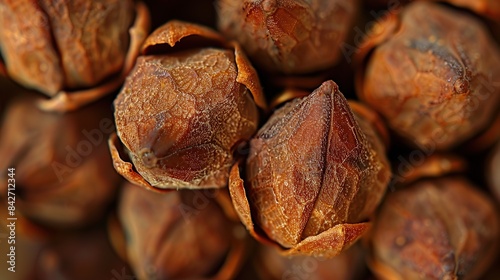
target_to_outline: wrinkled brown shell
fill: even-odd
[[[489,160],[486,172],[487,172],[487,179],[490,187],[497,199],[500,203],[500,142],[499,142],[492,151],[491,154],[490,160]]]
[[[51,97],[50,100],[41,101],[40,108],[52,111],[64,111],[73,110],[99,98],[119,87],[138,53],[138,48],[147,34],[149,27],[149,15],[145,5],[138,3],[136,9],[136,18],[133,26],[129,30],[134,18],[134,2],[130,0],[107,0],[91,1],[85,0],[69,1],[37,1],[21,0],[0,2],[0,22],[3,30],[0,34],[0,49],[6,64],[8,75],[24,86],[35,89]],[[88,87],[92,89],[79,90]]]
[[[366,66],[358,73],[357,82],[358,96],[384,117],[392,129],[407,139],[412,145],[430,147],[440,150],[448,149],[462,143],[482,130],[490,123],[498,111],[500,84],[495,80],[500,74],[500,52],[481,23],[466,14],[433,3],[417,2],[406,6],[400,14],[393,14],[375,26],[372,36],[361,46],[357,61]]]
[[[237,45],[227,49],[199,47],[223,39],[215,32],[203,27],[177,21],[171,21],[159,28],[146,40],[143,50],[147,55],[139,57],[135,67],[115,101],[115,119],[117,126],[117,133],[130,160],[120,155],[118,139],[113,137],[109,140],[116,170],[130,182],[150,188],[218,188],[226,186],[230,167],[233,163],[233,153],[236,146],[242,141],[248,140],[256,131],[258,119],[257,105],[265,109],[265,104],[257,75]],[[223,45],[225,41],[220,41],[218,45]]]
[[[347,0],[315,0],[311,1],[295,0],[278,1],[274,0],[265,1],[235,0],[220,0],[216,3],[218,10],[218,26],[223,34],[240,42],[250,58],[267,71],[276,71],[293,74],[313,72],[333,66],[341,57],[341,45],[344,41],[357,12],[357,1]]]
[[[418,182],[410,187],[389,194],[382,207],[369,237],[369,243],[371,250],[370,266],[377,276],[384,279],[478,279],[491,263],[498,249],[499,233],[498,215],[492,202],[465,179],[461,178],[448,177]]]
[[[365,105],[357,101],[349,100],[349,106],[353,112],[357,117],[362,119],[369,124],[374,127],[378,135],[382,140],[384,144],[384,147],[389,147],[390,141],[389,133],[384,123],[379,114],[378,114]],[[293,88],[287,88],[270,101],[270,108],[275,109],[281,106],[294,99],[305,97],[311,93],[304,90]]]
[[[361,246],[353,246],[344,252],[334,258],[330,259],[308,256],[300,256],[286,257],[281,255],[274,247],[266,246],[260,246],[258,253],[255,258],[255,269],[259,274],[262,279],[270,280],[299,279],[321,280],[325,279],[340,280],[348,280],[361,279],[360,277],[364,271],[364,253]]]
[[[129,183],[124,188],[119,203],[118,214],[126,239],[126,256],[139,279],[232,279],[242,263],[245,249],[245,231],[238,222],[228,219],[224,207],[219,201],[229,199],[227,192],[215,190],[208,191],[195,191],[185,190],[162,193],[156,193],[144,190]]]
[[[107,150],[106,140],[114,129],[109,102],[101,102],[72,113],[62,115],[39,111],[35,104],[36,99],[30,96],[10,104],[1,129],[0,150],[2,157],[0,164],[0,178],[7,183],[7,168],[15,168],[16,192],[16,210],[23,212],[26,216],[48,225],[62,227],[77,227],[86,225],[100,218],[114,196],[120,179],[112,167],[111,159]],[[0,188],[3,194],[7,192],[7,184],[1,184]]]
[[[356,241],[369,226],[368,220],[383,196],[390,177],[390,170],[383,146],[373,127],[362,119],[352,114],[347,102],[334,82],[327,81],[310,95],[304,98],[294,100],[277,110],[265,125],[250,142],[250,153],[246,166],[246,186],[240,177],[238,165],[233,166],[230,177],[230,193],[240,218],[252,235],[259,241],[280,246],[284,255],[311,255],[333,257]]]

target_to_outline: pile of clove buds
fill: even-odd
[[[64,279],[138,279],[270,280],[467,279],[497,279],[500,259],[500,2],[493,0],[353,0],[52,0],[0,0],[0,261],[0,279],[32,280]]]

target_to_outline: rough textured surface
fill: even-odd
[[[132,0],[108,0],[90,1],[86,0],[68,1],[63,0],[51,1],[39,1],[25,0],[17,1],[8,0],[0,2],[0,21],[2,28],[0,35],[0,48],[10,76],[26,86],[31,87],[51,96],[64,89],[94,86],[107,77],[118,72],[123,65],[129,42],[128,30],[134,17],[134,5]]]
[[[247,164],[247,173],[249,197],[253,207],[257,213],[256,220],[269,237],[288,249],[306,237],[316,235],[338,224],[360,222],[368,218],[384,193],[389,174],[386,160],[382,150],[375,150],[374,142],[380,141],[375,137],[369,138],[360,128],[343,96],[333,82],[326,82],[308,97],[292,101],[276,112],[251,142],[251,149]]]
[[[247,186],[245,190],[236,168],[231,171],[230,189],[234,205],[242,220],[255,238],[262,240],[254,230],[254,224],[260,228],[272,242],[278,243],[290,254],[321,255],[331,257],[339,254],[344,248],[348,247],[362,235],[367,227],[366,222],[375,209],[384,193],[390,177],[390,171],[384,148],[372,127],[353,115],[345,99],[334,82],[327,81],[310,95],[304,98],[291,101],[275,112],[250,143],[251,148],[246,167]]]
[[[500,51],[480,22],[464,13],[455,11],[432,3],[418,2],[407,6],[400,15],[394,16],[381,23],[377,30],[396,25],[395,33],[387,34],[385,40],[375,37],[368,40],[365,45],[373,44],[373,40],[379,40],[358,83],[358,96],[384,116],[391,128],[417,146],[426,146],[438,149],[447,149],[463,142],[486,127],[497,110],[500,99],[500,85],[497,78],[500,74]]]
[[[125,233],[128,259],[137,276],[141,279],[207,279],[216,272],[233,245],[233,224],[228,220],[223,211],[213,199],[214,192],[209,193],[189,190],[176,191],[160,194],[145,190],[133,185],[129,184],[124,187],[119,204],[119,217]]]
[[[83,87],[96,84],[111,74],[118,73],[124,62],[129,43],[128,29],[131,25],[134,17],[134,3],[130,0],[101,0],[97,1],[79,0],[68,1],[64,0],[41,0],[40,5],[47,14],[58,53],[60,57],[65,79],[65,85],[70,88]]]
[[[28,87],[32,87],[40,90],[50,95],[55,95],[62,87],[64,83],[64,76],[61,67],[60,59],[51,41],[51,32],[48,18],[36,1],[30,0],[12,0],[0,2],[0,24],[2,27],[2,32],[0,32],[0,47],[2,56],[5,61],[9,76]]]
[[[126,82],[121,92],[115,101],[115,118],[119,137],[128,150],[135,168],[151,185],[162,188],[183,188],[224,187],[227,183],[229,169],[233,162],[233,152],[239,142],[250,138],[257,128],[257,110],[251,93],[245,86],[236,81],[238,70],[233,51],[206,48],[179,52],[169,55],[153,55],[140,57],[133,72]]]
[[[376,274],[383,279],[478,279],[491,262],[498,248],[499,232],[498,215],[492,201],[478,191],[463,178],[442,178],[419,182],[407,188],[390,194],[384,203],[377,217],[369,242],[371,250],[371,266]]]
[[[339,59],[341,55],[341,45],[348,33],[356,13],[357,1],[335,0],[314,0],[310,1],[298,0],[287,0],[283,1],[269,0],[219,0],[217,4],[219,17],[218,21],[219,29],[227,36],[240,42],[252,60],[267,71],[280,71],[286,73],[303,73],[321,70],[334,65]]]

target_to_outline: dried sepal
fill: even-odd
[[[374,273],[382,279],[479,279],[481,275],[493,261],[498,250],[499,232],[499,217],[491,200],[479,191],[466,179],[458,177],[443,177],[420,181],[408,187],[389,194],[376,217],[374,227],[368,236],[367,243],[371,250],[368,264]]]
[[[287,256],[312,255],[330,258],[336,256],[349,247],[361,237],[369,228],[369,223],[347,224],[337,225],[315,236],[308,237],[293,246],[293,248],[285,248],[273,241],[264,233],[260,229],[256,229],[253,221],[251,215],[250,207],[244,186],[244,183],[240,176],[238,163],[232,167],[230,178],[230,183],[229,188],[233,204],[240,219],[252,236],[261,243],[275,247],[282,255]]]
[[[149,37],[144,46],[144,53],[149,55],[140,56],[135,67],[115,101],[115,118],[117,125],[117,134],[123,144],[123,151],[128,154],[132,165],[122,163],[115,149],[115,164],[128,179],[148,188],[153,187],[162,189],[181,188],[217,188],[226,187],[229,170],[234,161],[233,154],[238,144],[249,139],[257,129],[258,115],[257,106],[266,107],[257,74],[237,45],[232,43],[225,43],[225,48],[205,46],[214,42],[214,38],[223,39],[208,28],[178,21],[172,21],[162,26]],[[118,148],[115,139],[111,139],[109,143]]]
[[[310,92],[292,87],[293,88],[287,88],[270,101],[270,107],[271,109],[275,109],[281,106],[294,99],[304,97],[310,94]]]
[[[246,86],[251,92],[256,105],[260,108],[265,111],[267,110],[267,106],[263,91],[259,81],[258,75],[243,51],[237,43],[233,42],[232,43],[235,53],[235,59],[236,65],[238,69],[238,75],[236,81]]]
[[[113,165],[116,171],[128,181],[135,185],[141,186],[147,189],[152,191],[161,192],[162,190],[154,187],[149,184],[141,175],[134,170],[133,164],[129,162],[125,159],[121,157],[119,150],[122,148],[116,133],[112,133],[108,141],[108,144],[110,148],[110,151],[113,162]],[[164,191],[170,191],[169,189]]]
[[[237,81],[247,87],[251,92],[257,106],[266,111],[267,106],[258,77],[256,72],[238,43],[234,42],[228,42],[218,33],[207,27],[196,24],[175,20],[171,20],[158,28],[151,33],[145,41],[142,47],[142,55],[165,54],[185,49],[199,48],[204,47],[214,47],[234,49],[235,60],[238,70]]]
[[[398,13],[392,13],[373,28],[372,34],[361,47],[357,59],[361,64],[356,83],[358,96],[382,115],[392,129],[415,146],[432,147],[438,150],[446,150],[465,142],[476,134],[485,129],[495,116],[495,109],[498,105],[500,88],[494,79],[500,72],[500,53],[484,26],[476,19],[464,13],[432,3],[416,2],[407,6]],[[477,55],[481,53],[489,53],[488,57]]]
[[[369,123],[353,115],[346,101],[335,83],[328,81],[310,95],[304,98],[291,101],[277,111],[250,142],[251,149],[246,166],[246,183],[240,178],[238,165],[233,166],[230,177],[230,193],[237,211],[243,223],[254,237],[259,241],[279,247],[284,255],[317,255],[333,257],[354,243],[370,227],[367,221],[382,197],[390,177],[390,173],[384,147],[373,128]]]
[[[220,34],[209,28],[201,25],[177,20],[171,20],[154,30],[143,43],[141,51],[143,55],[160,54],[168,53],[173,51],[176,45],[181,45],[185,48],[190,48],[211,46],[222,47],[228,47],[228,44],[224,38]]]

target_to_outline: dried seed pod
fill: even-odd
[[[440,178],[420,181],[404,189],[389,194],[382,206],[368,239],[368,243],[371,250],[370,261],[370,267],[380,279],[478,279],[491,263],[494,258],[498,248],[499,232],[498,215],[492,201],[480,192],[468,181],[459,177],[442,177]]]
[[[114,129],[109,102],[105,100],[77,111],[63,115],[41,111],[37,109],[33,95],[16,101],[9,105],[1,130],[0,153],[3,157],[0,163],[0,178],[7,183],[8,168],[15,168],[15,178],[16,208],[28,217],[48,225],[62,227],[76,227],[83,226],[100,219],[115,194],[120,177],[113,169],[111,159],[107,149],[106,140]],[[0,189],[3,194],[7,193],[7,184],[1,184]]]
[[[133,165],[121,157],[118,139],[114,136],[109,140],[116,170],[131,182],[149,188],[218,188],[227,186],[229,169],[233,163],[233,153],[239,143],[247,140],[256,132],[258,121],[258,111],[256,106],[265,107],[259,81],[255,71],[246,59],[237,45],[228,46],[215,31],[196,25],[175,21],[171,21],[158,29],[147,38],[143,48],[144,56],[140,56],[135,67],[115,101],[115,119],[117,127],[117,133]],[[208,45],[220,48],[204,47]]]
[[[278,71],[290,74],[306,73],[325,69],[332,66],[338,62],[341,56],[341,45],[344,41],[352,24],[357,12],[357,1],[345,0],[315,0],[311,1],[297,0],[278,1],[274,0],[259,1],[221,0],[216,3],[218,10],[218,27],[227,36],[240,42],[251,58],[266,71]]]
[[[353,246],[335,258],[330,259],[308,256],[299,256],[287,257],[280,255],[278,251],[274,248],[269,246],[260,246],[259,251],[255,258],[255,268],[260,275],[260,279],[275,280],[307,279],[312,280],[336,279],[349,280],[360,279],[360,276],[365,272],[364,253],[361,246]]]
[[[230,190],[233,202],[240,218],[252,235],[259,241],[279,245],[285,255],[311,255],[333,257],[356,241],[369,226],[368,220],[383,196],[390,177],[390,170],[382,142],[371,123],[358,115],[354,115],[335,82],[327,81],[310,95],[301,99],[295,99],[276,111],[250,142],[250,152],[246,166],[246,186],[240,177],[238,166],[233,166],[230,177]]]
[[[366,62],[366,67],[361,69],[357,78],[357,89],[359,97],[377,111],[383,115],[392,129],[416,145],[441,150],[449,149],[465,141],[487,127],[498,111],[500,86],[494,79],[500,75],[500,52],[483,25],[476,19],[468,15],[437,4],[422,2],[416,2],[409,5],[399,14],[392,14],[376,26],[373,36],[368,39],[361,48],[358,58],[359,62]]]
[[[67,1],[50,1],[46,0],[36,1],[23,0],[19,1],[1,1],[0,6],[0,24],[2,28],[0,35],[0,50],[5,61],[8,75],[24,86],[35,89],[53,98],[41,104],[43,108],[50,110],[70,110],[79,107],[112,91],[120,86],[124,77],[124,72],[128,71],[138,51],[138,47],[147,34],[149,22],[147,10],[144,5],[138,4],[136,9],[137,13],[134,26],[134,0],[107,0],[91,1],[87,0]],[[72,92],[66,92],[90,87],[94,89]],[[103,84],[107,80],[112,79]]]
[[[500,202],[500,172],[499,174],[500,166],[500,142],[498,142],[492,151],[490,160],[489,161],[487,169],[487,177],[489,185],[499,202]]]
[[[243,260],[245,248],[245,230],[236,220],[232,221],[227,216],[223,205],[217,202],[222,199],[230,202],[227,192],[215,190],[194,191],[186,190],[157,193],[146,190],[128,183],[124,187],[119,203],[118,216],[126,238],[125,255],[139,279],[231,279],[238,270]]]

